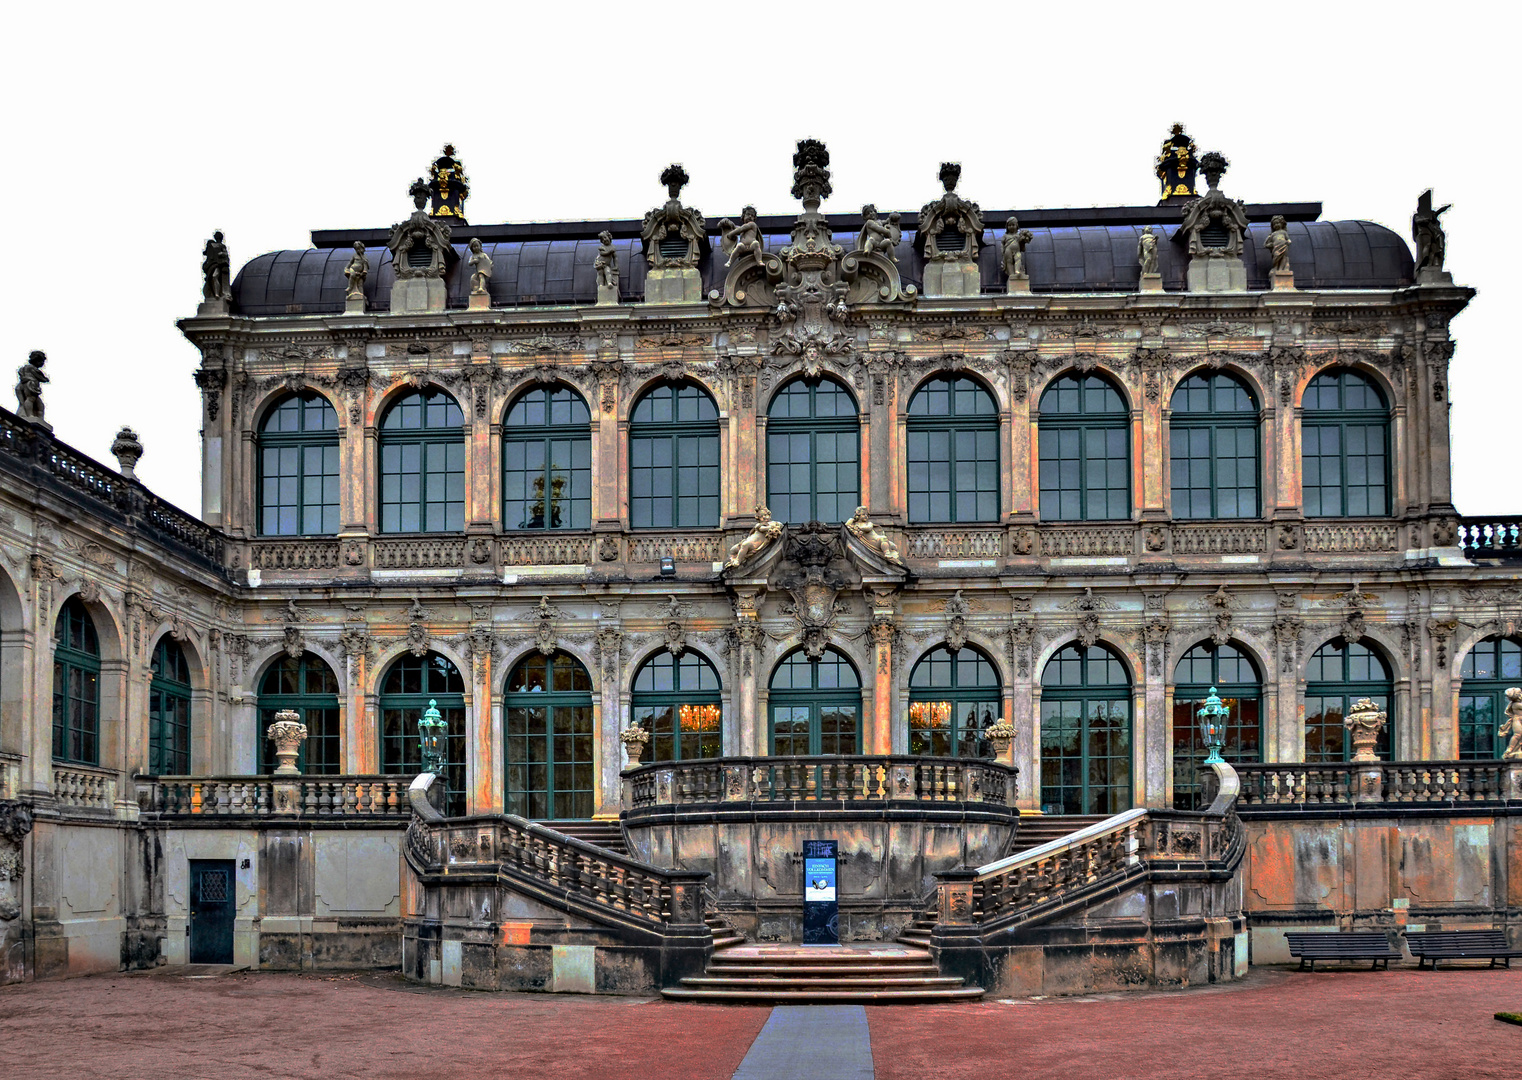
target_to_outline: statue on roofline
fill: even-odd
[[[42,396],[42,384],[50,381],[42,370],[46,362],[46,355],[41,351],[32,351],[27,361],[18,368],[18,382],[15,389],[18,405],[17,413],[21,419],[39,424],[44,423],[44,406]]]
[[[619,284],[620,274],[617,258],[617,251],[612,242],[611,231],[604,230],[598,235],[599,245],[594,264],[599,288],[617,288]]]
[[[354,254],[343,272],[348,281],[346,299],[363,299],[365,283],[371,268],[364,244],[356,240],[354,244]]]
[[[724,565],[725,569],[739,567],[750,561],[781,538],[785,530],[785,524],[773,521],[769,510],[765,505],[756,507],[757,521],[750,534],[733,546]]]
[[[1138,238],[1138,258],[1141,275],[1159,275],[1158,239],[1151,225],[1146,225]]]
[[[901,214],[897,212],[890,213],[886,222],[879,218],[875,205],[867,204],[862,207],[863,222],[855,250],[865,255],[877,255],[897,264],[896,246],[902,241]]]
[[[1265,249],[1270,252],[1272,259],[1272,273],[1290,273],[1289,250],[1291,242],[1286,226],[1286,218],[1282,215],[1274,215],[1271,221],[1271,231],[1264,244]]]
[[[213,237],[206,242],[203,252],[203,296],[206,301],[230,301],[232,297],[230,287],[230,260],[228,250],[223,240],[223,234],[220,230],[214,232]]]
[[[742,211],[740,223],[736,224],[726,217],[719,221],[721,236],[721,249],[727,256],[725,266],[731,265],[737,257],[742,260],[749,256],[760,262],[764,254],[764,243],[762,234],[757,223],[757,212],[753,206],[746,206]]]
[[[1002,263],[1007,278],[1014,279],[1022,279],[1028,277],[1025,266],[1025,248],[1033,239],[1033,234],[1028,230],[1019,228],[1017,217],[1011,216],[1006,220],[1006,229],[1002,244]]]
[[[1446,254],[1446,235],[1440,221],[1441,215],[1451,208],[1451,203],[1434,210],[1431,189],[1427,189],[1420,197],[1417,209],[1412,218],[1412,235],[1417,247],[1415,269],[1419,273],[1424,270],[1442,273]]]

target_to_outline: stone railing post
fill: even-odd
[[[1350,766],[1350,794],[1354,803],[1377,803],[1383,801],[1384,769],[1375,751],[1378,736],[1387,724],[1387,714],[1378,708],[1370,698],[1362,698],[1355,703],[1343,723],[1350,733],[1354,751]]]
[[[937,874],[939,907],[939,921],[946,925],[973,925],[976,921],[973,902],[976,871],[971,869],[956,869]]]

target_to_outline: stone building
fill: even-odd
[[[830,155],[806,139],[793,159],[799,214],[708,219],[681,201],[682,167],[665,170],[666,200],[639,221],[467,226],[463,167],[450,149],[412,189],[416,210],[390,229],[313,232],[312,248],[256,256],[233,275],[220,237],[208,243],[204,302],[178,325],[201,353],[203,496],[199,521],[154,497],[131,473],[142,447],[124,431],[115,471],[53,440],[24,372],[19,415],[0,414],[0,840],[7,979],[190,960],[201,877],[229,868],[232,955],[268,966],[399,962],[410,888],[402,855],[407,783],[420,769],[416,722],[432,706],[446,723],[448,815],[517,815],[593,840],[634,803],[671,805],[715,778],[706,761],[742,762],[746,785],[789,756],[837,755],[865,769],[908,768],[932,819],[934,771],[996,758],[1011,779],[1003,840],[964,816],[952,856],[926,838],[911,887],[862,916],[860,937],[902,929],[933,873],[1002,855],[1015,819],[1070,818],[1057,834],[1131,809],[1203,810],[1199,708],[1214,688],[1229,707],[1225,753],[1260,803],[1325,782],[1328,804],[1349,799],[1347,713],[1366,697],[1388,716],[1378,754],[1389,763],[1500,763],[1505,686],[1522,682],[1518,519],[1461,517],[1449,499],[1448,324],[1475,295],[1443,270],[1442,228],[1427,196],[1414,222],[1417,260],[1397,232],[1365,221],[1322,222],[1318,203],[1237,202],[1220,189],[1226,161],[1174,133],[1158,206],[986,213],[960,192],[960,166],[942,165],[935,195],[919,212],[829,214]],[[307,725],[294,813],[282,804],[266,727],[285,709]],[[714,869],[673,833],[631,837],[634,853],[659,866]],[[1521,878],[1481,904],[1504,922],[1522,907]],[[736,902],[735,927],[765,937],[769,909]]]

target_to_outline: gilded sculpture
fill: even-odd
[[[900,553],[889,537],[872,522],[866,506],[859,506],[849,520],[845,523],[845,527],[868,548],[878,553],[888,562],[899,566],[903,565]]]
[[[452,144],[445,144],[442,155],[429,166],[429,193],[431,197],[431,216],[457,219],[461,224],[465,224],[464,204],[469,194],[469,182],[462,162],[455,156],[456,150]]]
[[[731,547],[727,561],[723,564],[725,569],[738,567],[750,561],[757,555],[781,539],[785,530],[785,524],[773,521],[769,509],[765,506],[756,507],[757,521],[751,532],[742,540]]]
[[[1170,137],[1164,141],[1156,161],[1155,172],[1161,183],[1161,201],[1165,202],[1172,198],[1192,198],[1197,194],[1195,186],[1197,169],[1196,146],[1192,139],[1185,134],[1183,124],[1175,123],[1171,127]]]

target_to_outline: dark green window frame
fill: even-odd
[[[773,673],[768,700],[768,752],[775,756],[859,755],[862,742],[862,699],[859,674],[843,654],[827,648],[819,661],[811,661],[800,649],[783,658]]]
[[[663,650],[649,658],[634,676],[631,698],[631,721],[652,734],[650,760],[658,762],[719,757],[723,755],[723,733],[720,682],[717,672],[705,658],[689,649],[678,658]]]
[[[465,456],[464,416],[456,400],[443,390],[430,389],[407,394],[390,405],[382,420],[378,436],[379,446],[380,532],[390,534],[439,533],[464,531]]]
[[[630,458],[630,521],[633,528],[685,528],[716,527],[719,523],[720,489],[720,430],[718,409],[706,391],[693,383],[663,383],[649,389],[636,403],[631,413],[629,432]]]
[[[265,415],[258,438],[257,479],[259,498],[258,527],[261,536],[334,535],[340,530],[339,447],[337,414],[329,400],[312,390],[286,397]]]
[[[445,814],[458,817],[466,813],[467,799],[467,720],[463,679],[453,663],[432,650],[422,657],[405,655],[392,662],[383,677],[379,699],[382,774],[416,775],[423,765],[417,724],[430,705],[437,708],[446,725],[444,776],[449,787]]]
[[[77,595],[65,602],[55,622],[53,656],[53,716],[52,757],[57,761],[94,766],[99,764],[100,692],[101,661],[98,637],[92,619]]]
[[[846,387],[834,379],[796,379],[780,387],[772,401],[767,420],[767,504],[775,520],[801,523],[814,520],[833,525],[847,521],[860,504],[861,464],[859,407]],[[821,391],[825,392],[826,415],[820,415]],[[821,486],[827,478],[833,485],[827,489]]]
[[[1123,394],[1110,382],[1097,376],[1070,374],[1057,379],[1042,393],[1038,417],[1038,496],[1042,521],[1130,520],[1131,514],[1131,488],[1130,417]]]
[[[1041,803],[1045,813],[1062,814],[1111,815],[1131,808],[1133,762],[1132,683],[1122,660],[1105,647],[1070,644],[1057,651],[1048,661],[1041,675]]]
[[[992,745],[982,732],[1002,718],[1002,693],[996,666],[978,651],[967,646],[955,651],[943,645],[929,651],[910,670],[907,749],[911,755],[979,758],[992,756]]]
[[[924,383],[911,398],[906,422],[908,518],[911,524],[997,522],[1001,504],[999,425],[998,408],[992,395],[978,381],[960,376],[937,376]]]
[[[569,386],[535,387],[519,395],[507,408],[501,429],[503,529],[511,531],[582,530],[590,529],[591,481],[591,415],[585,400]]]
[[[595,747],[596,735],[590,677],[585,667],[571,655],[560,651],[548,657],[534,651],[520,661],[509,674],[503,695],[506,801],[507,812],[538,820],[583,820],[592,818],[596,802]]]
[[[1358,372],[1325,370],[1310,381],[1302,401],[1302,492],[1306,517],[1384,517],[1390,515],[1392,455],[1390,413],[1385,397],[1372,380]]]
[[[343,773],[341,720],[337,677],[322,658],[308,651],[296,657],[281,654],[262,675],[256,706],[260,720],[254,735],[259,745],[257,756],[261,763],[260,772],[269,775],[278,765],[275,746],[265,735],[277,712],[289,710],[297,712],[309,732],[298,753],[297,765],[304,774],[329,775]]]
[[[1352,758],[1351,735],[1344,726],[1344,718],[1359,699],[1368,697],[1387,714],[1387,724],[1379,734],[1375,750],[1382,760],[1394,760],[1393,748],[1396,719],[1393,694],[1393,679],[1388,661],[1376,650],[1361,643],[1349,644],[1339,637],[1319,646],[1306,665],[1304,759],[1307,764],[1325,764],[1345,762]]]
[[[181,647],[166,634],[157,644],[151,663],[152,676],[149,689],[149,774],[154,775],[187,775],[190,771],[190,733],[192,689],[188,664]]]
[[[1218,646],[1211,642],[1202,642],[1188,649],[1176,666],[1172,731],[1174,808],[1188,810],[1201,809],[1203,802],[1199,769],[1207,754],[1197,715],[1213,688],[1228,710],[1222,754],[1230,763],[1261,762],[1263,740],[1261,674],[1246,651],[1231,643]]]
[[[1218,372],[1193,374],[1180,382],[1170,401],[1169,429],[1171,513],[1175,519],[1254,519],[1261,515],[1261,469],[1259,408],[1249,388],[1233,375]]]
[[[1460,666],[1458,758],[1462,760],[1491,760],[1500,758],[1510,740],[1497,735],[1499,728],[1507,720],[1505,689],[1522,685],[1522,640],[1493,635],[1478,642],[1465,657]]]

